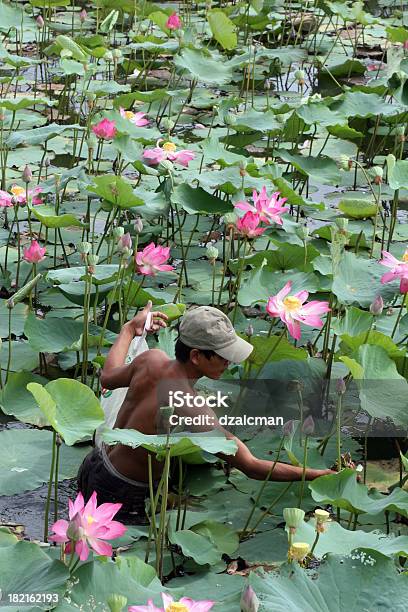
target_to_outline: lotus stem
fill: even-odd
[[[303,466],[302,472],[302,476],[300,490],[298,505],[299,509],[301,506],[303,499],[305,480],[306,469],[307,461],[308,439],[308,435],[305,436],[304,445]]]
[[[52,447],[52,453],[50,471],[48,486],[47,496],[45,509],[44,528],[44,542],[48,542],[48,528],[49,514],[51,495],[52,488],[53,482],[53,478],[55,465],[56,449],[56,432],[57,431],[53,430]]]

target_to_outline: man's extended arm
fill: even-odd
[[[135,362],[125,365],[125,361],[131,342],[135,336],[141,336],[143,332],[147,316],[153,306],[150,300],[144,309],[135,317],[130,321],[124,324],[117,338],[111,348],[106,359],[101,375],[101,386],[107,389],[114,389],[129,386],[132,378]],[[168,318],[164,313],[158,312],[151,312],[151,324],[148,331],[153,333],[158,331],[162,327],[166,327],[166,321]]]
[[[265,480],[274,464],[273,461],[264,460],[256,458],[242,441],[225,430],[223,431],[229,439],[233,439],[239,448],[234,456],[222,455],[222,458],[232,466],[240,470],[251,478],[259,480]],[[302,479],[303,468],[280,462],[276,462],[269,480],[276,481],[298,481]],[[305,472],[305,480],[312,480],[323,475],[331,474],[334,472],[328,469],[324,470],[313,469],[307,468]]]

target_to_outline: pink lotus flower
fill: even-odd
[[[8,192],[1,190],[0,191],[0,207],[3,208],[7,207],[11,207],[13,206],[12,197]]]
[[[176,145],[170,142],[164,142],[161,148],[159,144],[163,139],[159,139],[156,144],[156,147],[152,149],[147,149],[143,152],[143,156],[150,165],[157,165],[164,160],[168,159],[169,161],[177,163],[187,168],[190,161],[195,158],[195,154],[193,151],[185,149],[178,151]]]
[[[268,313],[271,317],[279,317],[286,325],[292,337],[298,340],[301,338],[300,322],[306,325],[319,328],[323,326],[323,322],[319,315],[328,312],[330,309],[327,301],[312,301],[307,304],[305,304],[309,294],[307,291],[301,291],[293,295],[289,295],[292,287],[292,282],[288,281],[284,287],[276,296],[269,297],[266,309]]]
[[[81,561],[85,561],[89,555],[89,546],[99,555],[112,556],[112,546],[103,540],[113,539],[123,535],[127,528],[120,522],[112,520],[114,515],[118,512],[123,504],[104,503],[97,507],[97,495],[95,491],[85,506],[82,493],[79,493],[74,502],[69,500],[69,521],[62,519],[54,523],[51,528],[54,533],[49,540],[59,543],[65,543],[65,553],[71,553],[71,542],[75,543],[75,552]]]
[[[171,30],[176,30],[181,28],[182,24],[181,20],[177,14],[178,13],[173,13],[168,19],[165,25],[165,27]]]
[[[283,206],[287,199],[288,198],[279,198],[279,192],[275,192],[269,198],[266,192],[266,188],[264,185],[259,193],[254,189],[252,198],[254,203],[253,205],[247,202],[239,202],[235,204],[235,208],[256,213],[260,216],[260,220],[268,224],[272,221],[280,225],[283,223],[280,215],[289,210],[289,208]]]
[[[208,612],[214,605],[216,601],[208,600],[195,601],[190,598],[185,597],[181,598],[178,602],[174,602],[173,598],[169,595],[165,593],[161,593],[164,608],[159,608],[153,604],[153,600],[149,598],[147,605],[137,606],[130,606],[128,609],[129,612]]]
[[[241,218],[238,218],[236,222],[236,228],[237,232],[244,236],[248,238],[254,238],[259,235],[260,235],[266,231],[266,228],[262,228],[258,227],[260,223],[260,215],[249,211]]]
[[[98,137],[106,140],[114,138],[117,132],[116,125],[115,127],[115,122],[105,118],[96,125],[92,126],[92,130]]]
[[[130,249],[132,248],[132,238],[129,232],[121,236],[118,241],[118,248],[121,252],[122,251],[127,248]]]
[[[400,281],[400,292],[403,294],[408,293],[408,248],[404,254],[401,261],[397,259],[387,251],[382,251],[383,259],[378,262],[391,270],[385,273],[381,278],[381,283],[385,283],[399,279]]]
[[[35,264],[41,261],[45,258],[46,248],[42,248],[36,240],[33,240],[29,248],[24,249],[23,259],[29,263]]]
[[[145,113],[141,112],[138,112],[134,113],[133,111],[129,111],[125,110],[122,106],[119,110],[121,115],[121,116],[126,119],[127,119],[134,124],[139,127],[141,127],[149,124],[149,122],[145,117]]]
[[[158,271],[173,271],[174,267],[164,263],[168,260],[170,252],[170,247],[157,246],[152,242],[141,251],[136,253],[135,258],[139,273],[148,276],[155,276]]]

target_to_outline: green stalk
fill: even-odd
[[[293,482],[289,482],[287,486],[284,489],[273,501],[270,505],[261,515],[258,520],[255,524],[247,534],[247,538],[254,533],[254,532],[263,519],[272,509],[280,500],[287,492],[293,484]]]
[[[57,431],[53,430],[52,449],[52,453],[50,471],[48,486],[47,496],[45,509],[44,530],[44,542],[48,542],[48,524],[50,503],[53,480],[55,461],[56,439],[56,432]]]
[[[171,448],[169,444],[168,445],[169,434],[167,434],[167,445],[165,459],[165,463],[162,477],[163,483],[163,491],[161,497],[160,520],[158,534],[158,539],[160,547],[159,552],[159,557],[156,561],[156,566],[159,579],[162,581],[163,577],[163,560],[164,546],[166,534],[166,524],[167,506],[169,482],[170,458],[170,452]]]
[[[300,490],[298,506],[300,509],[303,499],[304,488],[305,482],[305,476],[307,461],[307,453],[308,437],[307,435],[305,436],[304,447],[303,465],[302,474],[301,485]]]
[[[54,522],[58,521],[58,481],[59,461],[59,457],[60,451],[61,441],[58,436],[55,441],[56,449],[55,467],[54,478]]]
[[[279,459],[280,453],[283,446],[284,440],[284,436],[282,436],[279,446],[276,458],[271,468],[263,482],[260,488],[256,498],[252,509],[242,530],[242,535],[245,535],[247,529],[250,523],[254,513],[258,505],[264,490],[270,478]]]

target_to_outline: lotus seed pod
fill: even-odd
[[[304,560],[310,549],[310,548],[309,544],[300,542],[296,542],[298,543],[293,543],[289,552],[289,555],[291,558],[300,562]]]
[[[372,315],[377,316],[381,315],[383,311],[384,307],[384,304],[383,299],[381,295],[377,295],[375,299],[373,301],[370,306],[370,311]]]
[[[207,258],[211,261],[215,261],[217,258],[219,254],[219,252],[217,248],[210,244],[208,244],[206,248],[206,254]]]
[[[113,57],[114,59],[118,60],[122,58],[123,56],[123,55],[120,49],[115,49],[112,51]]]
[[[113,232],[113,235],[114,239],[118,240],[119,239],[124,235],[124,228],[119,226],[114,228],[112,234]]]
[[[302,428],[302,432],[307,436],[309,436],[313,434],[315,429],[314,421],[312,416],[310,414],[304,421]]]
[[[136,234],[140,234],[142,232],[143,228],[143,223],[141,217],[137,217],[134,224],[134,229]]]
[[[109,50],[107,51],[106,51],[103,57],[103,59],[107,62],[112,62],[113,60],[113,55],[111,51]]]
[[[96,265],[97,265],[99,260],[99,256],[95,254],[89,254],[88,256],[87,254],[88,273],[90,274],[94,274],[96,269]]]
[[[38,15],[36,19],[36,23],[38,28],[41,29],[44,27],[45,23],[43,17],[40,15]]]
[[[259,600],[255,592],[251,586],[247,585],[242,594],[240,602],[240,606],[241,612],[257,612],[259,608],[260,604]]]
[[[124,247],[122,251],[122,255],[124,259],[129,259],[132,255],[134,250],[128,247]]]
[[[296,70],[294,74],[295,78],[299,81],[303,81],[304,83],[305,76],[305,72],[302,70]]]
[[[302,509],[296,508],[283,508],[283,517],[287,526],[292,529],[296,529],[304,522],[305,513]]]
[[[88,15],[87,16],[87,11],[84,9],[82,9],[79,14],[79,18],[82,24],[85,20],[86,20]]]
[[[322,509],[316,509],[314,513],[315,518],[318,523],[324,523],[330,520],[330,513]]]
[[[88,254],[91,250],[92,246],[91,243],[84,241],[86,242],[79,242],[77,245],[77,250],[80,254],[84,255]]]
[[[112,594],[107,598],[107,602],[110,612],[122,612],[122,611],[126,606],[128,601],[126,597],[119,594]]]
[[[30,167],[27,164],[24,169],[22,174],[22,178],[23,182],[27,183],[27,184],[31,182],[33,178],[33,174]]]

